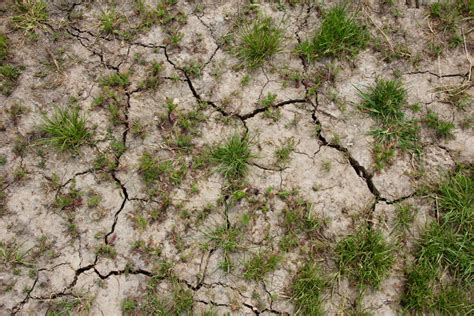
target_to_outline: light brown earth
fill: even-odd
[[[236,31],[237,18],[248,4],[244,1],[179,1],[173,10],[185,15],[187,20],[176,26],[183,37],[179,45],[171,45],[163,26],[157,25],[139,31],[130,39],[101,34],[98,29],[98,18],[102,10],[114,6],[112,2],[48,1],[49,24],[37,29],[38,39],[32,40],[11,26],[12,4],[7,1],[1,4],[1,29],[11,41],[11,60],[24,69],[10,96],[0,96],[0,153],[7,158],[0,170],[4,178],[5,211],[0,220],[1,250],[15,249],[17,254],[25,254],[20,263],[0,261],[0,314],[36,315],[49,313],[55,303],[74,298],[81,298],[73,314],[120,315],[123,299],[144,296],[150,278],[163,260],[171,262],[176,282],[192,292],[192,314],[200,315],[211,309],[219,315],[276,314],[294,314],[296,310],[288,294],[294,275],[306,260],[313,260],[321,264],[335,281],[324,295],[324,309],[328,315],[351,313],[357,301],[355,285],[339,274],[330,250],[319,253],[318,248],[332,249],[337,241],[354,231],[358,224],[369,221],[383,230],[388,239],[393,238],[395,203],[404,202],[416,206],[418,212],[391,273],[378,290],[368,290],[360,303],[365,311],[378,315],[401,314],[400,301],[410,246],[429,216],[432,201],[415,194],[420,185],[434,181],[461,162],[472,163],[474,158],[474,137],[472,125],[464,128],[463,122],[474,114],[472,103],[462,111],[446,103],[438,87],[470,82],[469,46],[446,49],[438,59],[428,56],[426,45],[431,35],[426,7],[407,7],[404,0],[396,2],[398,17],[377,1],[361,1],[357,6],[368,18],[371,35],[385,40],[377,28],[383,25],[392,44],[403,43],[422,58],[415,65],[407,58],[384,61],[382,54],[374,48],[365,49],[353,60],[333,60],[339,71],[334,80],[324,81],[314,95],[307,94],[311,81],[329,61],[306,64],[293,52],[300,38],[307,38],[320,23],[321,15],[315,2],[291,5],[260,1],[256,7],[283,24],[285,31],[285,47],[273,60],[252,72],[238,67],[240,62],[223,42],[223,37]],[[360,111],[357,90],[373,83],[377,77],[392,78],[395,72],[400,76],[407,90],[410,103],[420,102],[422,115],[429,109],[455,124],[454,138],[439,140],[428,130],[423,131],[421,160],[401,153],[392,165],[378,172],[374,167],[372,138],[368,133],[374,123],[368,115]],[[325,222],[314,245],[303,240],[294,250],[280,252],[282,259],[276,270],[265,275],[261,281],[248,281],[243,278],[243,264],[254,252],[277,252],[283,232],[282,219],[286,202],[274,194],[267,194],[269,188],[276,190],[297,189],[300,197],[312,204],[312,212]],[[222,201],[229,198],[224,179],[212,166],[196,169],[192,160],[208,146],[217,144],[236,132],[249,134],[253,155],[245,181],[246,197],[227,209]],[[60,153],[35,141],[42,113],[50,113],[55,105],[65,105],[74,97],[94,132],[95,145],[82,147],[79,155]],[[138,171],[139,158],[145,152],[184,166],[185,176],[180,184],[158,183],[162,193],[151,197]],[[99,78],[114,72],[129,73],[130,86],[117,90],[124,100],[122,124],[112,125],[106,111],[92,103],[100,93]],[[193,148],[188,152],[179,151],[168,141],[174,130],[164,119],[167,98],[175,104],[177,114],[198,110],[203,116],[192,139]],[[224,256],[221,250],[209,243],[208,232],[227,222],[242,228],[238,250],[230,255],[235,268],[228,274],[218,268]],[[116,157],[117,167],[111,170],[94,170],[93,163],[100,152],[113,157],[111,146],[114,139],[123,140],[127,150]],[[145,90],[138,87],[152,61],[163,62],[161,82],[157,88]],[[130,1],[116,1],[115,8],[126,17],[120,27],[122,31],[136,26],[139,20]],[[75,206],[64,210],[54,207],[55,198],[75,188],[82,193]],[[274,150],[292,140],[296,146],[287,164],[277,165]],[[278,95],[271,108],[279,113],[279,119],[272,120],[258,103],[270,93]],[[139,239],[160,251],[150,254],[134,250],[132,245]],[[164,279],[156,286],[163,297],[170,296],[171,280]],[[87,195],[92,191],[103,197],[98,206],[87,207]],[[195,61],[202,72],[197,77],[186,74],[184,66]],[[13,121],[9,111],[16,103],[28,110]],[[140,122],[144,129],[142,138],[132,132],[132,122]],[[115,250],[116,256],[106,256],[96,250],[105,245]],[[297,74],[307,79],[289,80],[285,73]],[[24,153],[18,154],[20,138],[27,143]],[[15,175],[19,167],[27,171],[20,180]],[[249,215],[249,225],[240,225],[243,214]],[[250,85],[242,86],[240,82],[249,73]]]

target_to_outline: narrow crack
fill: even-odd
[[[439,78],[460,77],[465,79],[468,78],[469,73],[461,74],[460,73],[441,75],[427,70],[425,71],[417,71],[404,73],[407,75],[411,75],[428,74],[434,76],[438,78]]]

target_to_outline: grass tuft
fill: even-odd
[[[355,234],[348,236],[337,244],[336,249],[340,271],[362,287],[369,286],[378,288],[391,269],[394,259],[392,251],[392,246],[386,242],[381,231],[364,227],[360,227]]]
[[[104,77],[100,79],[100,85],[104,87],[119,87],[123,88],[127,87],[130,83],[129,78],[127,73],[113,73],[109,75]]]
[[[244,265],[244,270],[243,277],[247,280],[251,280],[258,281],[263,280],[264,276],[268,273],[275,270],[277,266],[281,259],[279,255],[260,252],[247,261]]]
[[[369,114],[376,121],[378,126],[370,132],[376,142],[374,153],[374,158],[377,170],[379,170],[392,161],[396,154],[396,150],[418,154],[421,150],[419,143],[419,126],[415,120],[406,120],[403,110],[407,103],[406,92],[400,80],[390,80],[378,79],[374,85],[369,87],[364,91],[359,90],[359,96],[362,98],[361,109]]]
[[[250,145],[246,137],[242,137],[238,134],[234,134],[224,143],[212,150],[210,158],[212,162],[218,165],[218,170],[227,180],[236,180],[244,177],[247,171],[249,159],[253,157],[250,149]]]
[[[269,17],[259,17],[250,26],[244,26],[241,30],[239,41],[239,45],[236,48],[236,54],[250,70],[263,65],[264,62],[270,59],[281,50],[283,39],[283,30],[279,27],[274,25],[274,21]]]
[[[0,64],[7,58],[8,54],[8,40],[7,36],[1,33],[0,34]]]
[[[20,0],[15,2],[15,8],[17,15],[12,17],[13,26],[18,29],[22,30],[26,33],[34,34],[37,28],[38,28],[48,20],[47,5],[45,1],[39,0]]]
[[[379,79],[375,85],[371,87],[365,92],[360,91],[359,95],[363,100],[361,108],[365,110],[374,118],[380,121],[384,124],[390,124],[395,121],[398,121],[404,118],[404,113],[402,112],[402,108],[406,103],[406,92],[401,81],[397,80],[389,80]]]
[[[365,26],[359,22],[355,17],[349,15],[345,6],[340,5],[331,9],[325,14],[320,28],[312,38],[301,43],[297,48],[297,52],[307,60],[312,61],[319,58],[324,57],[355,56],[368,45],[369,34]]]
[[[291,296],[299,313],[303,315],[315,316],[318,315],[323,315],[321,296],[322,291],[326,288],[327,282],[321,275],[321,273],[314,264],[306,263],[298,273],[291,286]]]
[[[474,222],[474,166],[460,167],[455,173],[444,180],[435,193],[438,203],[439,221],[433,221],[425,229],[419,241],[414,263],[407,272],[406,288],[401,303],[407,310],[431,313],[458,314],[467,314],[472,306],[466,293],[472,293],[472,286],[474,279],[474,254],[473,250],[474,240],[473,230]]]
[[[99,18],[100,22],[100,26],[99,27],[102,32],[106,34],[113,34],[118,32],[118,27],[119,27],[122,20],[122,16],[114,9],[104,10]]]
[[[40,127],[41,131],[45,134],[44,142],[52,145],[61,151],[77,151],[79,147],[91,141],[92,134],[86,126],[86,120],[84,116],[80,115],[79,110],[76,106],[72,108],[56,108],[50,117],[44,116],[42,124]]]
[[[427,126],[435,131],[437,137],[442,138],[452,138],[453,136],[452,131],[455,127],[453,123],[440,119],[437,113],[432,111],[429,111],[426,116],[425,119],[425,123]]]

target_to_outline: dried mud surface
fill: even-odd
[[[380,316],[401,314],[400,298],[404,284],[404,271],[414,239],[431,215],[432,201],[416,194],[419,186],[437,179],[458,164],[474,162],[474,136],[472,127],[463,127],[463,122],[474,115],[472,103],[462,111],[446,103],[438,86],[470,84],[469,46],[448,49],[435,59],[425,52],[431,33],[425,7],[406,6],[404,1],[395,4],[400,15],[396,17],[376,1],[361,1],[358,5],[366,17],[372,35],[382,38],[378,26],[387,24],[394,32],[388,34],[393,45],[401,42],[423,58],[415,65],[406,59],[384,60],[382,53],[370,46],[351,60],[334,60],[340,70],[335,78],[325,80],[311,93],[312,81],[330,61],[307,63],[296,55],[293,48],[319,25],[322,15],[314,2],[291,5],[261,1],[258,8],[284,25],[284,48],[270,62],[251,72],[245,70],[222,38],[236,31],[236,22],[247,3],[243,1],[179,1],[172,9],[187,18],[174,26],[183,37],[177,45],[170,42],[169,30],[158,24],[142,30],[132,1],[118,1],[114,7],[125,16],[119,28],[135,32],[128,39],[119,34],[104,35],[98,30],[100,12],[113,4],[105,2],[49,1],[48,6],[49,22],[38,30],[36,40],[28,39],[22,31],[11,28],[12,3],[1,4],[1,27],[11,43],[10,61],[22,67],[22,73],[10,96],[0,96],[0,152],[7,160],[0,170],[4,178],[5,208],[0,221],[0,240],[5,248],[16,249],[22,262],[4,261],[0,269],[0,315],[46,315],[56,303],[77,298],[75,314],[120,315],[124,299],[142,297],[164,261],[171,263],[173,277],[159,279],[155,290],[163,297],[170,296],[175,285],[192,293],[192,314],[201,315],[211,309],[219,315],[296,314],[289,290],[297,271],[308,259],[317,262],[330,274],[338,272],[331,248],[359,225],[368,223],[380,227],[389,239],[394,237],[394,206],[401,201],[417,206],[417,215],[392,270],[379,289],[367,289],[362,300],[357,300],[356,286],[340,275],[323,295],[324,311],[329,315],[350,313],[360,303],[363,310]],[[455,125],[452,139],[437,139],[430,130],[423,130],[421,160],[407,154],[398,154],[393,164],[380,171],[374,168],[372,128],[375,122],[357,107],[360,101],[357,89],[373,84],[378,77],[390,78],[395,73],[404,81],[410,103],[420,103],[422,113],[433,111]],[[94,144],[83,146],[78,154],[62,153],[36,142],[41,115],[51,113],[56,105],[70,104],[72,97],[85,115],[89,126],[94,132]],[[233,202],[225,180],[213,166],[196,167],[195,157],[235,133],[249,136],[253,155],[242,187],[245,197]],[[283,220],[288,201],[269,191],[298,190],[298,196],[312,205],[311,212],[325,223],[311,241],[301,237],[297,247],[282,252],[279,245],[285,232]],[[128,73],[130,84],[115,90],[121,101],[120,122],[113,125],[106,109],[93,105],[101,90],[100,79],[112,73]],[[183,171],[179,184],[165,177],[154,184],[145,184],[139,172],[140,158],[145,151]],[[220,268],[224,251],[209,241],[210,231],[221,226],[239,227],[238,249],[229,255],[234,266],[228,274]],[[275,269],[256,281],[243,278],[244,264],[254,253],[278,253],[282,258]],[[180,132],[177,118],[193,111],[202,115],[190,132],[192,145],[183,152],[173,142]],[[141,85],[154,61],[162,64],[158,87],[148,90]],[[289,142],[295,144],[288,161],[280,165],[273,152]],[[73,204],[58,210],[57,199],[80,191]],[[102,155],[114,163],[114,167],[95,168],[96,158]],[[277,96],[269,108],[263,108],[260,101],[271,93]],[[166,103],[171,101],[175,105],[174,117],[167,116]],[[19,104],[26,109],[16,118],[10,109]],[[87,205],[91,195],[101,196],[98,205]],[[198,65],[198,75],[190,71],[188,65]],[[246,75],[250,76],[250,85],[240,84]],[[113,150],[118,141],[125,150]],[[295,72],[304,79],[291,79]],[[150,195],[150,185],[157,189]]]

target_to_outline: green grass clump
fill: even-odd
[[[13,90],[16,85],[16,83],[21,74],[21,70],[17,67],[13,65],[9,64],[0,64],[0,91],[3,95],[8,96],[12,93]]]
[[[416,121],[406,119],[403,109],[407,104],[407,99],[406,92],[401,81],[397,80],[390,80],[378,79],[374,85],[367,88],[366,91],[359,91],[359,96],[362,98],[361,109],[369,114],[376,121],[378,126],[370,132],[376,142],[374,153],[374,158],[378,171],[386,165],[390,163],[396,154],[396,149],[405,152],[410,152],[418,154],[421,150],[419,143],[419,127]]]
[[[114,9],[110,9],[103,12],[102,13],[99,18],[100,22],[100,26],[99,27],[102,32],[106,34],[111,34],[118,33],[118,29],[122,20],[122,16]]]
[[[155,183],[159,180],[161,185],[166,185],[171,184],[175,185],[180,183],[185,175],[187,170],[187,167],[183,161],[179,159],[174,160],[168,160],[158,161],[152,154],[148,152],[144,152],[139,161],[138,171],[144,180],[145,184],[149,185]]]
[[[315,34],[312,39],[307,40],[301,43],[297,48],[297,52],[309,61],[324,57],[354,56],[367,46],[369,38],[369,34],[365,26],[359,22],[355,17],[349,15],[345,6],[340,5],[331,9],[325,14],[320,28]]]
[[[292,138],[288,140],[286,144],[280,147],[275,150],[274,155],[276,160],[276,164],[280,166],[287,164],[290,161],[291,155],[295,149],[295,142],[293,138]]]
[[[17,67],[11,64],[6,63],[9,53],[9,41],[6,35],[0,33],[0,91],[3,95],[8,96],[12,93],[17,81],[21,74],[21,70]]]
[[[291,297],[295,304],[298,313],[302,315],[315,316],[320,315],[324,315],[322,305],[321,294],[327,285],[327,281],[321,276],[321,273],[313,263],[306,263],[298,273],[291,286]]]
[[[449,43],[449,46],[455,47],[463,43],[462,34],[460,28],[465,21],[469,21],[474,16],[474,2],[471,0],[450,0],[446,1],[438,1],[430,5],[429,16],[433,23],[433,28],[442,35],[442,42],[439,44],[444,46],[445,43]]]
[[[369,229],[366,227],[360,227],[355,234],[348,236],[339,242],[336,247],[336,252],[338,259],[339,268],[340,272],[347,275],[349,279],[356,283],[361,287],[369,286],[378,288],[383,280],[388,274],[394,262],[393,250],[391,245],[386,242],[381,231],[374,229]]]
[[[249,159],[253,157],[250,149],[250,145],[246,137],[242,137],[238,134],[234,134],[225,142],[211,151],[210,161],[218,165],[218,170],[227,180],[236,180],[244,177],[247,171]]]
[[[281,257],[275,254],[271,254],[260,252],[247,261],[244,265],[244,270],[243,277],[247,280],[251,280],[258,281],[263,280],[264,276],[268,273],[275,270],[278,264],[281,260]]]
[[[396,210],[395,224],[396,228],[403,232],[408,230],[413,222],[415,217],[415,210],[411,205],[407,204],[398,204],[397,203],[395,212]]]
[[[220,268],[226,272],[229,273],[232,268],[232,263],[230,258],[230,254],[234,252],[238,249],[241,238],[240,237],[240,229],[233,227],[227,227],[227,225],[223,225],[218,227],[208,234],[209,240],[216,248],[222,249],[224,256],[224,260],[219,263]]]
[[[446,314],[469,314],[468,310],[472,310],[472,296],[474,276],[474,253],[473,249],[474,241],[473,229],[474,223],[474,166],[460,167],[455,173],[445,179],[434,193],[438,202],[437,208],[440,216],[438,221],[434,221],[427,225],[419,241],[414,263],[407,272],[406,289],[402,299],[402,304],[407,310],[420,312],[433,313],[439,312]]]
[[[404,114],[402,110],[403,107],[406,103],[406,92],[401,81],[397,80],[389,80],[379,79],[374,86],[370,87],[368,91],[359,93],[363,100],[361,108],[365,110],[374,118],[384,124],[391,124],[395,121],[398,121],[404,118]]]
[[[8,39],[6,35],[0,33],[0,63],[4,63],[3,62],[6,58],[8,55]]]
[[[453,137],[452,131],[455,127],[453,123],[440,119],[437,113],[430,111],[429,111],[425,118],[425,124],[430,128],[434,130],[438,138],[449,138]]]
[[[275,54],[281,50],[283,41],[283,30],[279,27],[274,25],[274,21],[269,17],[258,17],[251,25],[242,27],[237,48],[236,49],[236,55],[248,68],[253,69],[263,65],[264,62],[272,58]]]
[[[39,0],[21,0],[15,2],[15,10],[17,15],[13,16],[12,19],[13,25],[15,28],[23,30],[25,33],[34,34],[37,28],[38,28],[48,20],[47,5],[45,1]]]
[[[113,73],[109,75],[104,77],[103,77],[100,81],[101,86],[106,87],[119,87],[124,88],[130,84],[128,74],[126,73]]]
[[[81,146],[90,142],[92,138],[92,134],[86,126],[86,120],[84,116],[80,115],[79,110],[76,106],[71,108],[56,108],[50,117],[46,116],[43,117],[43,121],[40,127],[41,131],[45,134],[44,142],[52,145],[61,151],[77,151]]]
[[[135,299],[135,306],[129,304],[130,309],[128,312],[134,315],[190,315],[194,304],[193,296],[193,292],[178,281],[174,275],[164,275],[157,272],[150,280],[146,289],[146,293],[142,297]],[[165,276],[171,280],[171,287],[170,292],[165,292],[159,285],[159,284]]]

